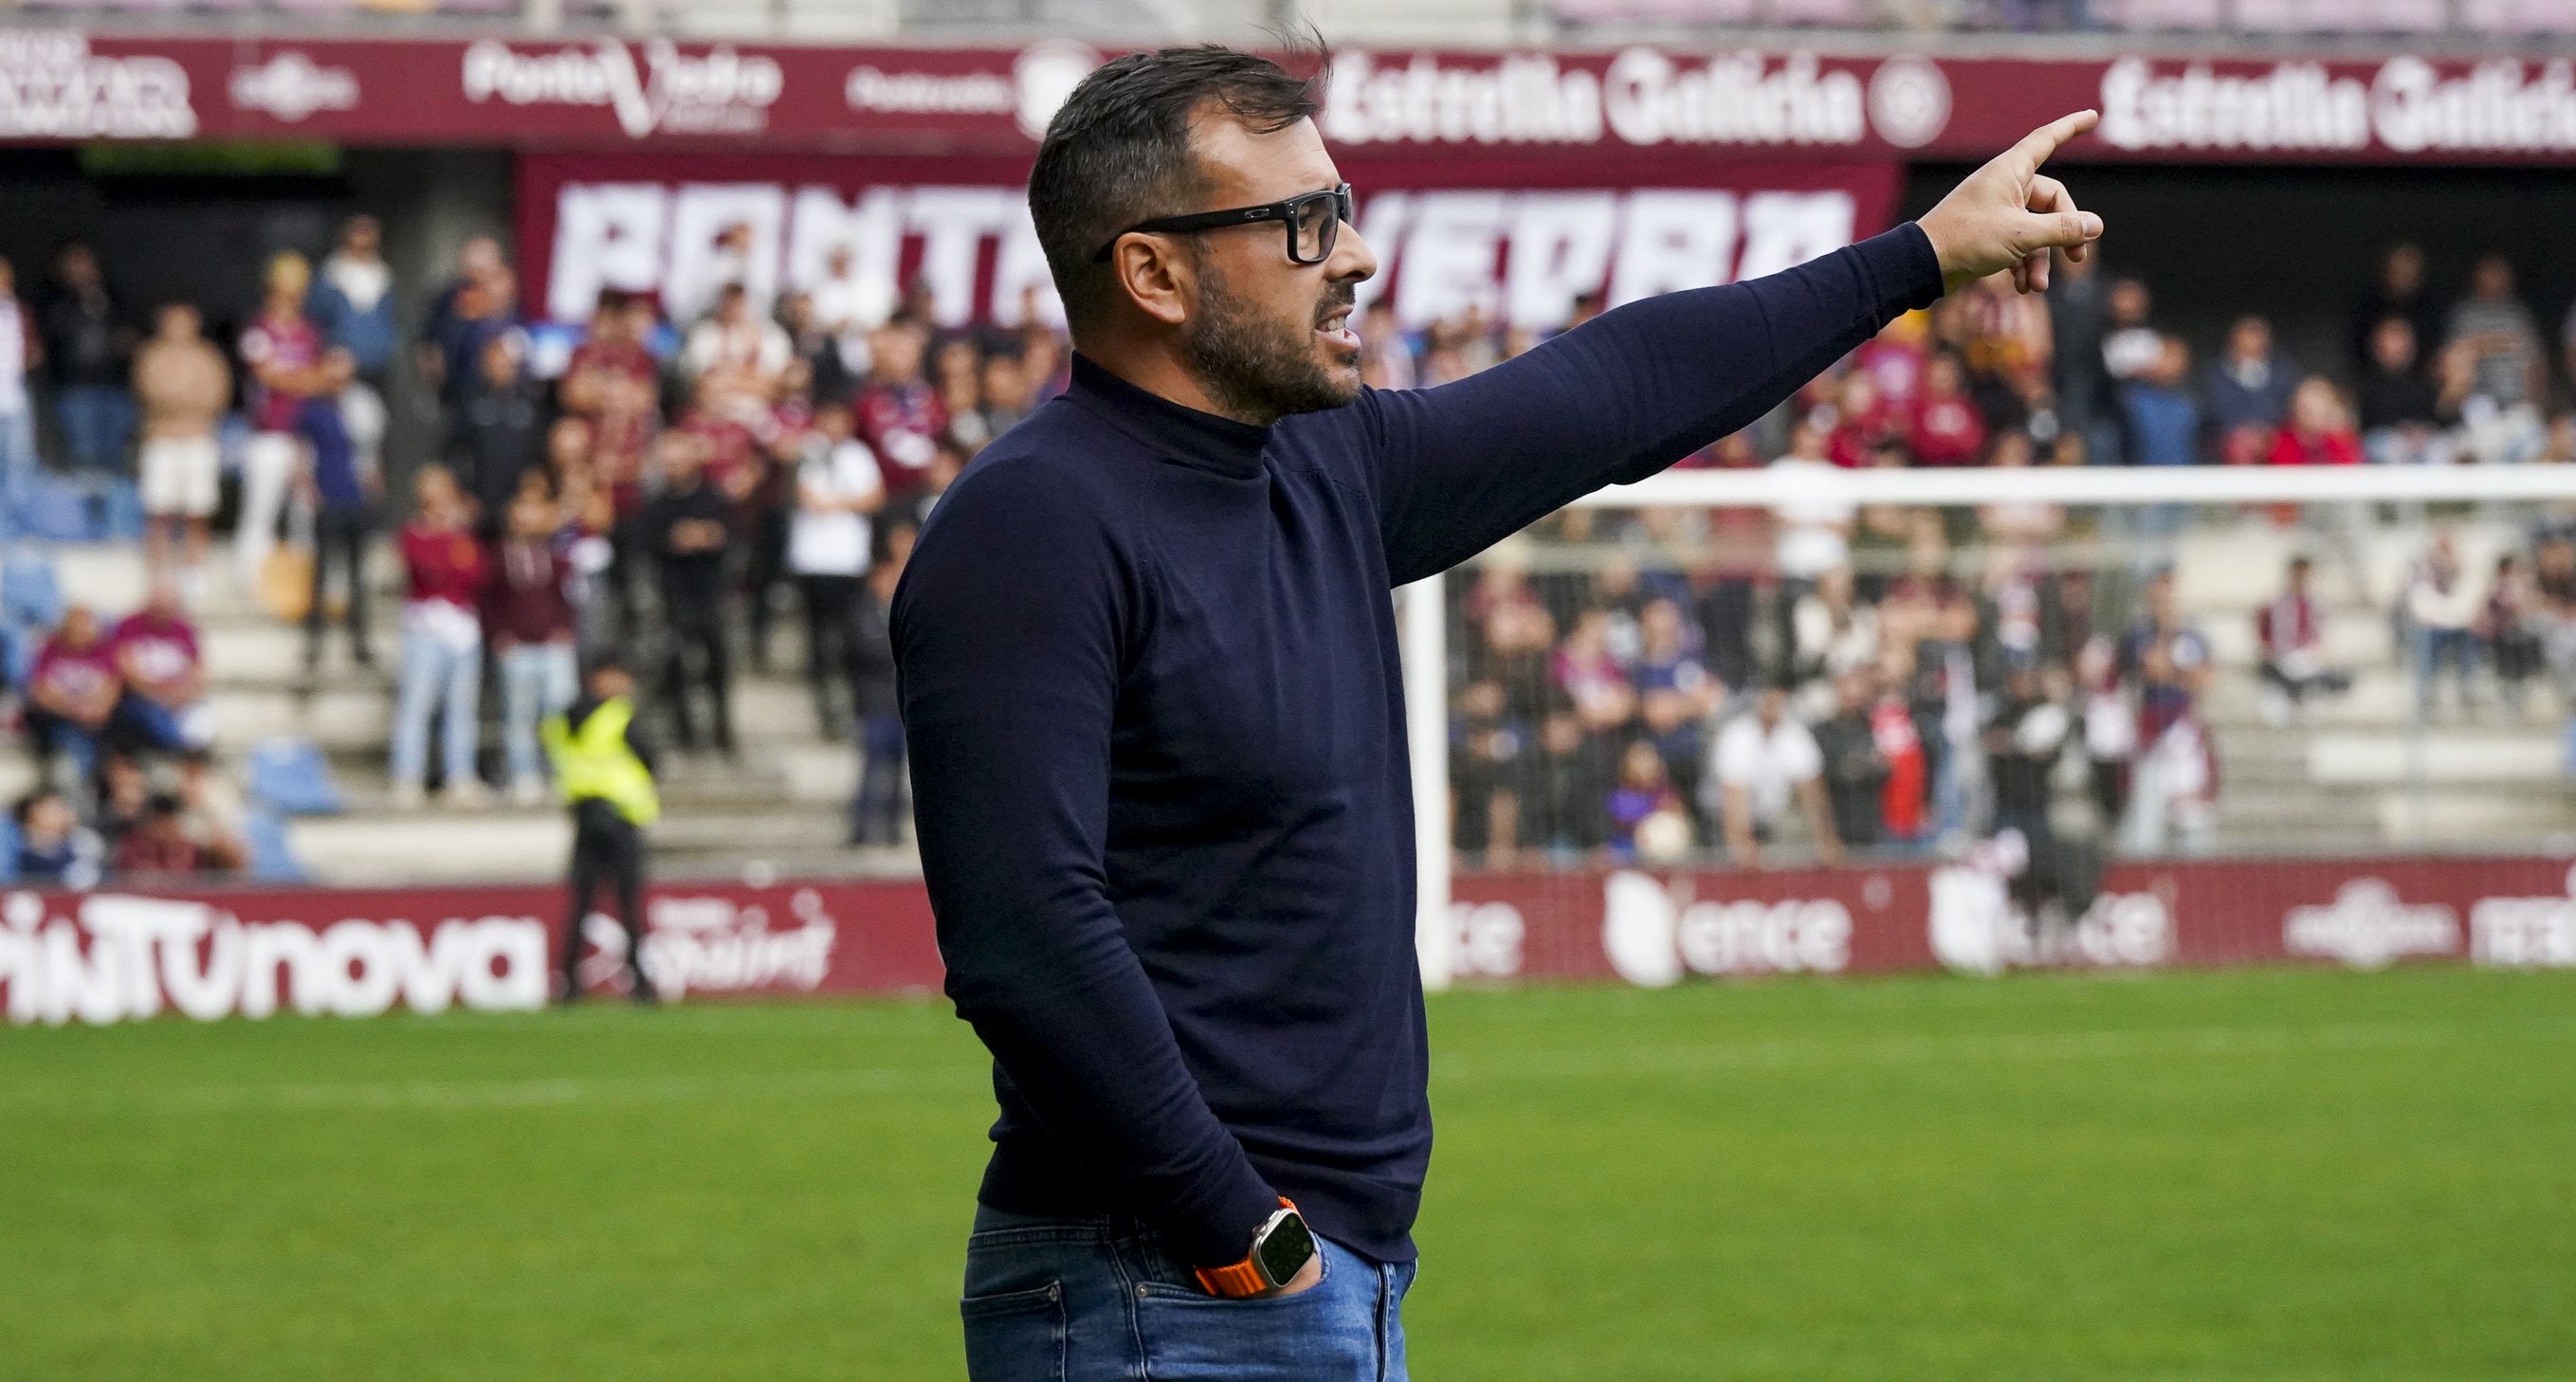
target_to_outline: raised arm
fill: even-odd
[[[1445,569],[1586,492],[1644,477],[1758,418],[1904,311],[1933,303],[1946,291],[2009,268],[2022,291],[2044,290],[2052,247],[2080,258],[2101,231],[2100,218],[2078,211],[2063,185],[2038,171],[2048,154],[2095,123],[2084,111],[2039,130],[1968,178],[1923,219],[1781,273],[1722,287],[1681,292],[1628,304],[1494,369],[1436,389],[1366,393],[1350,416],[1367,431],[1391,580],[1399,584]]]
[[[1199,1266],[1235,1261],[1278,1200],[1204,1100],[1109,899],[1104,865],[1112,726],[1121,657],[1125,575],[1101,525],[1069,516],[1064,498],[968,484],[943,499],[906,567],[891,612],[901,711],[913,759],[917,832],[950,998],[994,1054],[999,1072],[1061,1144],[1117,1186]]]

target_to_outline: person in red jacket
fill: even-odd
[[[500,664],[503,711],[502,732],[513,802],[523,806],[541,803],[545,787],[537,727],[544,717],[570,707],[578,691],[575,646],[575,611],[569,597],[570,555],[555,539],[560,527],[557,506],[541,482],[523,484],[507,513],[506,535],[494,552],[482,607],[484,628]]]
[[[447,800],[457,805],[479,805],[486,797],[474,767],[478,744],[482,627],[478,616],[487,570],[486,551],[473,535],[468,504],[452,473],[443,466],[424,466],[416,481],[417,517],[401,531],[398,546],[406,576],[400,679],[396,699],[391,768],[396,805],[417,805],[425,775],[430,721],[443,716],[443,763]]]
[[[2272,465],[2350,465],[2362,462],[2361,442],[2335,385],[2320,376],[2304,380],[2292,394],[2289,422],[2276,433],[2268,458]]]
[[[1909,438],[1916,464],[1924,466],[1968,466],[1982,463],[1987,443],[1987,424],[1967,390],[1964,364],[1955,353],[1945,352],[1935,357],[1925,372],[1923,397],[1917,403]]]

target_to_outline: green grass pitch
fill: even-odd
[[[2280,971],[2128,978],[1923,979],[1457,993],[1432,1000],[1438,1150],[1418,1238],[1427,1263],[1406,1310],[1420,1379],[2208,1382],[2499,1382],[2576,1377],[2576,977],[2431,968],[2378,974]],[[953,1301],[990,1107],[978,1045],[942,1003],[922,1001],[681,1007],[675,1009],[0,1031],[0,1377],[16,1382],[411,1379],[902,1379],[961,1377]]]

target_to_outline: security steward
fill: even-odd
[[[585,923],[600,885],[608,881],[615,889],[618,917],[627,934],[626,957],[635,1001],[654,1002],[655,990],[643,967],[644,916],[641,905],[648,829],[660,816],[652,750],[636,729],[630,672],[612,656],[602,656],[585,673],[585,694],[564,713],[548,716],[539,729],[560,790],[573,815],[575,830],[570,863],[571,902],[558,996],[569,1004],[582,996],[578,967]]]

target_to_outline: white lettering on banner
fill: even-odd
[[[1551,54],[1513,54],[1488,64],[1450,65],[1419,51],[1398,63],[1359,50],[1337,54],[1322,121],[1325,138],[1338,145],[1403,143],[1589,145],[1610,137],[1629,145],[1853,146],[1866,139],[1874,113],[1885,126],[1881,135],[1900,147],[1919,147],[1937,137],[1949,117],[1949,91],[1937,67],[1913,59],[1895,61],[1884,90],[1865,90],[1856,71],[1825,68],[1814,53],[1794,52],[1776,60],[1757,52],[1719,54],[1693,64],[1646,46],[1617,52],[1602,75],[1560,65]]]
[[[1838,973],[1848,968],[1854,923],[1847,907],[1840,900],[1696,900],[1642,872],[1623,870],[1611,873],[1604,884],[1603,948],[1616,973],[1642,987],[1665,987],[1679,981],[1685,973],[1732,976],[1790,973]]]
[[[659,38],[645,41],[640,68],[635,49],[617,38],[602,38],[590,44],[529,53],[497,40],[478,40],[465,48],[460,77],[465,98],[476,105],[495,99],[512,106],[553,105],[611,108],[621,130],[634,139],[654,134],[755,133],[767,127],[768,112],[783,92],[783,71],[775,58],[743,54],[720,42],[695,58],[681,53],[673,43]]]
[[[2336,75],[2315,61],[2284,62],[2250,75],[2218,75],[2205,63],[2193,62],[2178,72],[2161,71],[2148,59],[2126,58],[2111,64],[2102,77],[2100,137],[2115,148],[2144,151],[2172,149],[2366,151],[2376,143],[2396,153],[2544,153],[2576,150],[2576,66],[2558,58],[2533,71],[2512,58],[2483,62],[2461,76],[2445,78],[2430,62],[2412,56],[2389,59],[2369,78]]]
[[[571,183],[561,185],[546,309],[556,320],[585,320],[603,287],[661,294],[667,309],[685,316],[726,280],[739,277],[763,307],[780,288],[811,289],[825,283],[834,250],[849,250],[848,272],[859,282],[882,285],[888,302],[908,243],[918,247],[918,271],[943,326],[985,319],[1016,326],[1031,290],[1041,321],[1061,326],[1063,314],[1018,188],[889,185],[850,196],[827,186],[762,183]],[[1779,271],[1851,243],[1858,231],[1856,198],[1841,190],[1803,192],[1652,189],[1633,191],[1394,190],[1364,198],[1357,227],[1379,253],[1382,271],[1358,289],[1363,306],[1388,294],[1404,324],[1417,327],[1477,305],[1515,327],[1546,331],[1564,324],[1579,294],[1604,290],[1612,303]],[[715,238],[738,226],[749,236],[744,260],[717,250]]]
[[[160,56],[105,57],[91,53],[86,35],[70,30],[0,30],[0,138],[191,138],[199,131],[186,72],[176,61]]]
[[[1813,53],[1794,53],[1775,69],[1760,53],[1721,55],[1696,68],[1678,63],[1657,49],[1630,47],[1612,60],[1602,88],[1607,125],[1622,139],[1633,144],[1853,145],[1865,138],[1864,93],[1859,79],[1850,71],[1821,71]]]
[[[1509,979],[1520,974],[1523,961],[1523,946],[1527,929],[1525,919],[1517,907],[1503,902],[1473,903],[1458,900],[1450,905],[1454,940],[1451,959],[1453,976]]]
[[[843,83],[844,102],[851,110],[864,113],[1010,115],[1027,137],[1040,140],[1053,116],[1080,81],[1103,62],[1099,52],[1082,43],[1053,38],[1032,44],[1018,53],[1008,74],[986,71],[952,74],[892,71],[865,63],[850,70]]]
[[[2576,968],[2576,867],[2570,867],[2564,897],[2488,898],[2475,903],[2470,912],[2471,958],[2477,965],[2513,968]]]
[[[2018,967],[2146,967],[2167,963],[2174,955],[2175,929],[2166,903],[2153,893],[2098,895],[2072,927],[2034,927],[2028,914],[2009,897],[2009,871],[1988,861],[1937,867],[1929,878],[1928,941],[1935,957],[1944,967],[1967,974],[1994,975]]]
[[[2440,904],[2416,905],[2403,903],[2392,886],[2380,879],[2364,877],[2345,882],[2332,903],[2291,908],[2283,920],[2284,951],[2295,956],[2336,959],[2356,969],[2381,969],[2400,957],[2456,954],[2460,947],[2459,919],[2452,908]]]
[[[37,896],[20,892],[0,903],[0,1006],[11,1023],[106,1023],[151,1017],[166,1004],[192,1019],[271,1016],[285,1000],[299,1013],[371,1017],[401,1003],[421,1013],[438,1013],[457,1003],[476,1009],[531,1009],[543,1006],[548,975],[544,923],[529,917],[450,918],[425,928],[395,919],[348,919],[317,930],[299,922],[247,922],[210,904],[114,894],[91,894],[79,900],[77,916],[47,918]]]
[[[360,103],[361,89],[355,73],[348,68],[319,66],[301,51],[288,50],[277,53],[257,67],[235,67],[229,77],[228,94],[234,108],[264,112],[284,123],[297,123],[318,111],[354,110]]]
[[[740,905],[720,896],[661,896],[648,901],[642,968],[664,1000],[676,999],[692,991],[721,992],[789,988],[810,992],[819,988],[829,973],[831,955],[838,940],[838,926],[818,891],[808,888],[795,892],[788,904],[799,925],[772,931],[768,909],[758,904]],[[595,950],[580,963],[585,983],[607,982],[623,972],[627,946],[626,931],[612,918],[595,913],[584,919],[583,934]]]

